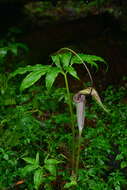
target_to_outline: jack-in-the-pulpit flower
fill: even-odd
[[[73,99],[76,104],[76,108],[77,122],[79,131],[79,135],[83,134],[82,133],[83,127],[84,127],[85,115],[85,96],[87,95],[91,95],[96,101],[104,111],[106,111],[108,114],[109,112],[102,103],[100,98],[96,90],[92,87],[89,87],[85,89],[80,91],[76,94],[75,95]]]
[[[74,99],[73,97],[75,104],[76,102],[76,108],[77,122],[79,131],[79,135],[81,136],[84,125],[85,115],[85,95],[78,93],[74,96]]]

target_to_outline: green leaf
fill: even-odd
[[[38,166],[39,164],[39,154],[38,151],[36,155],[36,160],[35,162]]]
[[[21,48],[25,50],[26,51],[28,51],[30,49],[27,47],[28,46],[22,43],[15,43],[15,46],[17,46],[17,48]]]
[[[0,57],[3,58],[7,55],[8,49],[7,47],[3,48],[0,48]]]
[[[66,71],[75,78],[79,80],[79,78],[76,71],[72,66],[68,66],[67,68],[66,66]]]
[[[122,160],[120,167],[121,165],[121,169],[125,168],[126,166],[127,168],[127,162],[123,161]]]
[[[28,51],[28,47],[22,43],[12,43],[14,44],[10,44],[8,47],[8,51],[9,49],[16,57],[18,54],[18,49],[20,48],[26,50],[24,51]]]
[[[64,188],[68,189],[69,188],[77,185],[77,182],[74,180],[70,182],[65,184],[64,187]]]
[[[56,165],[45,164],[44,167],[52,174],[50,175],[56,176]]]
[[[123,159],[123,155],[122,154],[118,154],[115,159],[115,160],[119,160]]]
[[[45,165],[43,166],[52,174],[50,175],[56,176],[56,165],[60,163],[61,162],[55,159],[48,159],[44,161]]]
[[[29,165],[25,166],[22,170],[21,168],[21,173],[24,177],[29,173],[30,173],[39,167],[36,165]]]
[[[60,61],[62,64],[62,65],[64,68],[69,66],[69,65],[72,55],[70,52],[66,52],[68,53],[63,53],[59,54],[60,60]]]
[[[53,190],[52,185],[47,183],[47,184],[44,185],[44,188],[47,190]]]
[[[34,186],[36,190],[38,190],[42,182],[43,178],[43,170],[41,169],[39,169],[35,171],[34,176]]]
[[[57,55],[53,55],[51,56],[53,63],[55,63],[56,66],[60,68],[61,68],[60,62],[60,58],[58,53]]]
[[[30,164],[33,164],[33,166],[36,162],[37,161],[33,158],[27,157],[22,158],[23,160]]]
[[[61,71],[62,70],[56,67],[52,67],[48,73],[47,71],[46,78],[46,87],[49,91],[50,90],[56,78]]]
[[[24,79],[21,84],[20,91],[22,91],[31,86],[41,78],[41,76],[45,75],[46,71],[44,70],[45,71],[41,70],[43,71],[34,71],[27,75]]]
[[[10,97],[7,99],[5,99],[3,103],[6,105],[15,105],[16,103],[15,98],[14,97]]]
[[[48,159],[44,161],[45,164],[50,165],[56,165],[60,163],[61,163],[61,162],[55,159]]]
[[[33,70],[33,67],[29,65],[28,66],[19,68],[15,71],[10,74],[9,77],[10,78],[14,77],[19,74],[26,74],[24,73],[29,72]]]
[[[10,78],[14,77],[19,74],[21,75],[27,73],[25,72],[39,71],[43,71],[47,72],[50,68],[52,66],[44,66],[40,64],[37,64],[33,66],[29,65],[25,67],[21,67],[19,68],[15,71],[10,74],[9,77]]]
[[[78,54],[82,60],[88,63],[92,66],[96,67],[97,70],[98,68],[98,66],[96,62],[104,62],[102,63],[106,64],[105,60],[102,58],[98,56],[92,55],[82,54]],[[77,63],[81,64],[82,63],[80,59],[76,56],[75,55],[72,59],[72,65],[73,63]]]
[[[115,190],[121,190],[121,188],[119,184],[115,186]]]
[[[8,154],[4,153],[3,157],[5,160],[9,160],[9,158]]]
[[[13,45],[9,46],[9,50],[16,56],[18,55],[18,46],[17,48],[16,44],[11,44]]]

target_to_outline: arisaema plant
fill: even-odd
[[[86,63],[95,68],[98,69],[98,62],[101,63],[106,63],[103,58],[99,57],[99,56],[77,53],[71,49],[67,48],[62,48],[59,50],[51,55],[51,64],[49,65],[38,64],[33,66],[29,65],[25,67],[19,68],[17,70],[10,74],[10,78],[14,77],[19,74],[26,74],[27,72],[27,75],[23,80],[20,87],[20,91],[22,92],[37,82],[40,78],[45,76],[45,85],[49,93],[58,75],[60,74],[64,77],[65,85],[67,96],[67,102],[69,110],[70,116],[70,124],[72,132],[72,150],[71,148],[72,155],[72,159],[71,157],[72,163],[72,175],[71,182],[65,184],[65,188],[69,188],[72,186],[76,185],[76,180],[78,173],[79,160],[80,146],[80,141],[84,124],[85,114],[84,116],[85,103],[85,99],[86,95],[92,95],[93,97],[97,102],[103,109],[103,110],[107,112],[106,108],[103,105],[96,90],[93,87],[93,80],[89,70],[86,64]],[[85,68],[85,69],[88,74],[90,79],[91,85],[90,87],[84,90],[79,91],[74,97],[74,100],[76,104],[77,110],[77,120],[79,132],[78,142],[78,146],[77,150],[75,147],[76,145],[75,141],[76,135],[75,118],[75,115],[73,111],[73,99],[71,96],[70,89],[68,81],[68,75],[70,75],[75,78],[75,79],[80,80],[77,73],[76,69],[74,67],[75,64],[81,64],[86,67]]]

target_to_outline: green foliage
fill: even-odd
[[[27,158],[23,158],[23,160],[24,160],[29,164],[25,166],[21,171],[22,175],[25,177],[30,173],[32,172],[34,176],[34,188],[37,190],[38,190],[41,184],[48,180],[48,184],[51,181],[56,179],[56,177],[57,165],[61,162],[57,160],[52,158],[53,159],[48,159],[44,160],[44,164],[42,167],[39,163],[39,153],[36,154],[36,159],[25,157]],[[48,175],[47,173],[48,171],[49,173]],[[45,175],[47,174],[47,176]]]
[[[56,78],[61,71],[61,69],[56,67],[51,68],[47,73],[46,76],[46,86],[48,90],[50,90]]]
[[[0,160],[0,166],[1,168],[0,173],[1,177],[0,186],[2,188],[10,187],[17,181],[24,178],[20,172],[22,167],[24,167],[25,182],[19,186],[22,189],[37,189],[41,183],[43,189],[57,189],[58,187],[52,184],[58,183],[57,178],[59,179],[59,183],[64,184],[66,188],[70,188],[76,185],[71,181],[67,161],[70,157],[69,153],[66,146],[70,146],[71,140],[71,135],[68,128],[70,121],[68,114],[66,112],[66,107],[61,110],[61,102],[58,103],[58,99],[63,102],[62,95],[65,92],[61,89],[57,90],[51,89],[51,95],[48,95],[46,90],[39,87],[31,87],[28,92],[21,95],[17,94],[16,103],[20,102],[20,106],[13,107],[7,106],[3,107],[0,115],[1,121],[1,131],[0,146],[2,146]],[[122,102],[126,96],[126,91],[124,88],[116,89],[110,86],[104,93],[105,101],[105,105],[110,108],[111,116],[104,116],[100,108],[93,102],[91,107],[86,109],[86,124],[82,139],[81,160],[80,167],[84,169],[79,169],[79,175],[76,189],[104,189],[108,190],[116,188],[122,189],[122,187],[126,186],[126,177],[125,173],[126,169],[126,136],[127,108],[126,104]],[[25,168],[21,158],[27,161],[27,164]],[[41,159],[39,159],[37,155],[35,159],[33,159],[38,151]],[[45,160],[47,154],[54,156]],[[43,176],[43,181],[39,183],[41,174]],[[56,160],[54,164],[52,164],[52,158]],[[60,161],[64,159],[64,163],[56,163]],[[64,169],[67,167],[68,172]],[[40,160],[41,166],[38,161],[38,160]],[[35,163],[37,159],[37,166]],[[48,182],[49,187],[46,186]]]
[[[41,70],[32,72],[29,74],[27,76],[22,82],[20,89],[20,91],[22,91],[27,88],[31,86],[37,81],[41,78],[41,75],[42,77],[45,73],[45,71],[39,71]]]
[[[68,189],[72,187],[76,187],[77,186],[77,182],[75,178],[74,177],[70,177],[70,182],[67,182],[64,186],[65,189]]]
[[[0,75],[2,74],[6,76],[7,78],[7,73],[12,71],[21,65],[23,66],[25,61],[24,62],[24,57],[27,53],[28,52],[28,48],[25,44],[17,42],[14,36],[14,34],[12,35],[13,32],[10,30],[11,31],[6,34],[6,38],[1,40],[0,41]],[[15,28],[14,30],[16,30]],[[3,76],[2,78],[4,78]],[[1,87],[1,83],[0,85]]]
[[[81,60],[86,62],[92,66],[98,68],[98,66],[96,62],[97,61],[105,63],[105,61],[100,57],[91,55],[79,54],[78,54],[74,56],[73,57],[72,52],[68,52],[68,49],[64,48],[63,50],[65,51],[66,49],[67,53],[62,52],[62,48],[61,51],[60,49],[61,53],[56,53],[56,54],[51,56],[52,62],[57,66],[50,65],[52,66],[45,66],[37,64],[38,65],[32,66],[25,66],[27,67],[17,69],[17,70],[10,74],[9,78],[15,77],[18,74],[25,74],[26,72],[30,72],[22,82],[20,89],[22,91],[28,88],[36,82],[44,75],[46,75],[45,82],[46,80],[46,86],[48,90],[50,90],[56,78],[60,73],[64,75],[67,74],[65,75],[69,74],[73,76],[74,78],[79,79],[79,78],[75,69],[75,68],[71,66],[75,63],[82,63]],[[79,58],[80,56],[80,60]]]
[[[86,62],[92,66],[90,67],[95,67],[97,70],[99,68],[98,64],[95,62],[100,62],[101,64],[101,62],[105,64],[106,64],[105,60],[102,58],[98,56],[92,55],[82,54],[78,54],[84,62]],[[70,64],[77,63],[81,64],[82,63],[81,60],[78,59],[77,56],[74,56],[72,59],[72,63]]]
[[[10,52],[14,55],[17,56],[18,54],[18,52],[19,48],[23,49],[27,51],[28,51],[28,49],[25,45],[21,43],[15,43],[17,42],[9,44],[7,44],[9,45],[5,47],[1,47],[0,50],[0,58],[1,60],[5,58],[7,56],[8,52]]]
[[[105,115],[100,108],[96,105],[94,101],[86,106],[86,116],[85,127],[82,135],[81,144],[81,155],[80,166],[78,172],[78,178],[72,177],[71,173],[72,153],[71,149],[72,145],[72,136],[70,126],[70,118],[66,104],[68,103],[68,96],[65,88],[52,88],[58,74],[64,74],[62,73],[70,74],[77,78],[77,73],[72,62],[74,58],[78,64],[78,59],[70,53],[62,52],[59,54],[55,54],[51,57],[53,64],[51,65],[43,65],[27,66],[23,68],[20,68],[8,75],[7,73],[1,73],[0,82],[0,104],[1,108],[0,117],[0,190],[11,189],[27,189],[31,190],[38,189],[52,190],[63,189],[72,189],[81,190],[85,189],[92,190],[100,190],[127,189],[126,177],[127,161],[127,145],[126,136],[127,132],[126,128],[127,118],[126,90],[124,86],[119,88],[110,86],[102,93],[106,107],[110,109],[110,115]],[[19,93],[20,80],[23,78],[19,76],[19,80],[12,78],[19,74],[28,74],[25,79],[35,73],[35,77],[24,83],[22,89],[24,93]],[[39,83],[34,85],[39,79],[37,75],[37,72],[41,73],[39,77],[43,76],[43,72],[46,77],[46,87]],[[91,60],[97,64],[100,58],[99,57],[95,60],[92,56]],[[21,181],[23,182],[18,185],[16,184]],[[86,58],[81,58],[87,62]],[[74,114],[74,122],[76,117]]]

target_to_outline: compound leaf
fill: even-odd
[[[82,54],[78,54],[82,60],[86,62],[92,66],[96,67],[97,70],[98,68],[98,64],[95,62],[104,62],[102,63],[106,64],[105,60],[102,58],[98,56],[92,55]],[[72,59],[72,65],[73,63],[77,63],[81,64],[82,63],[80,59],[76,56],[75,55]]]

